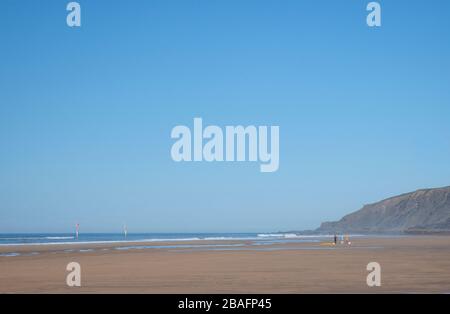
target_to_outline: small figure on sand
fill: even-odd
[[[337,236],[335,233],[334,238],[334,245],[338,244],[337,243]]]
[[[351,242],[348,234],[347,236],[346,234],[345,238],[345,242],[347,245],[351,245]]]

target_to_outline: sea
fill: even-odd
[[[332,237],[331,235],[313,236],[290,233],[129,233],[126,235],[123,233],[81,233],[77,236],[73,233],[32,233],[16,233],[14,234],[0,234],[0,246],[35,245],[72,244],[122,243],[133,242],[176,242],[205,240],[218,241],[242,240],[270,242],[274,241],[276,243],[280,241],[302,241],[309,242],[319,238]]]

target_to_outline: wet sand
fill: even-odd
[[[0,247],[0,293],[392,293],[450,293],[450,236],[418,236],[414,237],[393,237],[353,238],[351,246],[339,245],[335,247],[322,243],[290,243],[253,245],[248,241],[208,241],[157,243],[127,243],[33,246],[12,246]],[[81,266],[81,287],[68,288],[66,284],[66,264],[77,261]],[[369,288],[366,283],[366,265],[370,262],[378,262],[382,269],[381,276],[382,286]],[[131,245],[167,246],[161,248],[119,249]],[[3,256],[8,253],[18,253],[18,256]],[[217,248],[209,245],[225,245]],[[188,249],[189,244],[197,246]]]

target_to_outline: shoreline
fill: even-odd
[[[244,244],[250,246],[252,242],[257,245],[260,243],[268,243],[265,245],[279,244],[312,243],[327,242],[332,241],[334,235],[309,235],[305,236],[299,235],[295,237],[279,237],[271,236],[263,237],[233,238],[197,238],[175,239],[153,239],[131,240],[115,240],[68,242],[12,243],[0,244],[0,254],[22,252],[42,252],[60,250],[68,250],[114,248],[118,248],[131,246],[140,247],[162,247],[175,246],[217,245]],[[364,235],[356,234],[354,235],[349,235],[351,239],[401,238],[426,237],[439,237],[442,235],[385,235],[381,234],[375,235]]]
[[[13,253],[26,253],[41,253],[50,252],[86,250],[109,249],[117,249],[129,247],[153,249],[176,248],[203,246],[230,246],[237,245],[266,247],[274,245],[283,245],[288,246],[296,244],[301,244],[313,246],[322,243],[330,243],[333,239],[334,235],[319,235],[315,236],[311,235],[303,236],[299,235],[296,237],[287,237],[289,238],[277,237],[232,238],[214,239],[203,239],[199,238],[193,239],[150,239],[136,240],[94,241],[68,242],[30,243],[4,244],[0,244],[0,257],[9,257],[4,254]],[[387,235],[379,234],[377,235],[350,235],[350,239],[357,239],[361,240],[368,239],[388,239],[411,238],[434,238],[449,237],[446,235],[403,235]]]

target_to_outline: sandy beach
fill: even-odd
[[[0,246],[0,293],[7,293],[392,293],[450,293],[450,236],[420,236],[414,237],[392,237],[354,238],[351,246],[339,245],[335,247],[322,243],[288,243],[252,246],[246,241],[201,241],[173,243],[124,243],[67,245],[13,246]],[[77,261],[81,266],[82,287],[69,288],[66,284],[66,264]],[[382,286],[369,288],[366,283],[366,265],[370,262],[378,262],[382,268]],[[141,248],[145,245],[157,246],[160,248]],[[137,247],[128,249],[123,247],[133,245]],[[7,256],[17,252],[19,256]]]

